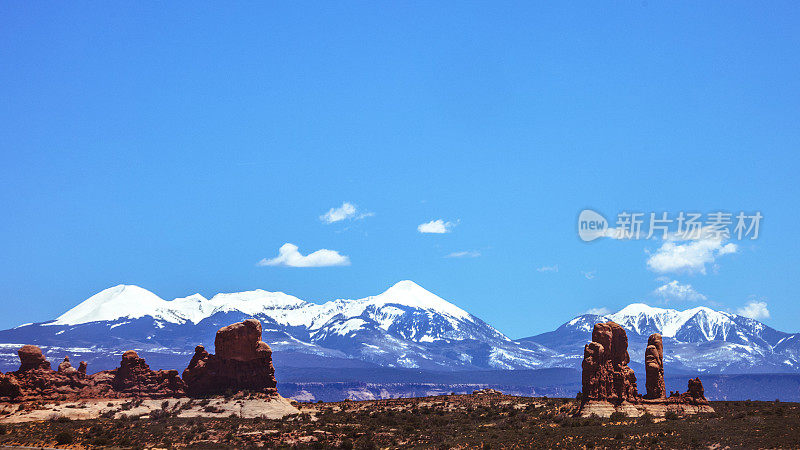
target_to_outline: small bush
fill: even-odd
[[[648,412],[646,412],[638,418],[637,421],[640,424],[650,424],[654,423],[654,420],[653,415]]]
[[[149,416],[151,420],[160,420],[168,418],[171,416],[171,413],[165,410],[154,410],[149,413]]]
[[[667,411],[665,415],[665,419],[670,420],[676,420],[680,419],[680,415],[678,414],[674,411]]]
[[[110,444],[110,440],[108,438],[102,437],[95,437],[91,442],[92,445],[99,446],[106,446]]]
[[[56,443],[60,445],[64,445],[71,444],[73,441],[73,437],[71,433],[64,431],[59,433],[55,436]]]
[[[610,420],[614,421],[623,420],[628,418],[628,414],[624,412],[620,411],[614,411],[610,416]]]

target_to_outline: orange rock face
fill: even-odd
[[[666,391],[664,379],[663,352],[663,344],[661,334],[655,333],[649,337],[645,355],[646,385],[646,394],[645,398],[654,399],[666,398]]]
[[[617,403],[625,401],[638,402],[638,396],[635,373],[628,365],[630,359],[627,349],[628,345],[627,334],[621,326],[613,322],[595,324],[592,334],[592,341],[585,346],[582,368],[583,401],[604,400]]]
[[[258,342],[261,342],[262,331],[262,327],[259,321],[254,319],[249,319],[222,328],[216,333],[215,340],[215,346],[216,356],[221,359],[228,360],[249,361],[258,358],[257,351]]]
[[[208,353],[203,346],[197,346],[193,357],[183,374],[183,379],[186,384],[188,394],[196,396],[223,394],[230,391],[247,390],[270,394],[277,393],[272,362],[272,352],[269,346],[261,340],[262,330],[260,322],[254,319],[248,320],[221,328],[217,333],[215,339],[216,355]]]

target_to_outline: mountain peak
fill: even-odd
[[[668,310],[661,308],[653,307],[644,303],[631,303],[613,315],[622,315],[626,316],[637,315],[643,313],[652,315],[653,314],[660,314]]]
[[[97,293],[60,316],[51,324],[56,325],[67,325],[97,321],[110,320],[115,320],[122,317],[137,318],[148,315],[153,311],[165,306],[167,302],[152,292],[138,286],[120,284]]]
[[[468,319],[471,317],[469,313],[436,295],[410,280],[403,280],[396,283],[391,287],[382,293],[376,296],[368,298],[369,303],[381,305],[391,303],[422,309],[428,309],[442,312],[454,317],[462,319]]]
[[[417,293],[431,293],[425,289],[421,286],[413,281],[409,280],[401,280],[396,283],[389,288],[384,293],[392,291],[403,291]]]

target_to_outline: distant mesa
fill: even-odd
[[[152,399],[221,394],[246,390],[270,396],[277,396],[271,348],[261,340],[262,327],[259,321],[250,319],[221,328],[216,335],[217,355],[212,355],[199,346],[188,367],[184,372],[185,382],[177,370],[151,370],[148,364],[134,350],[124,351],[118,368],[87,375],[87,362],[81,362],[78,368],[73,367],[67,355],[55,371],[39,347],[31,345],[22,346],[18,352],[20,366],[18,370],[0,374],[0,401],[20,402],[49,400],[53,401],[97,398],[139,398]]]
[[[628,352],[628,339],[625,329],[613,321],[595,324],[592,333],[592,341],[585,345],[582,366],[582,382],[581,403],[578,414],[584,416],[595,414],[602,417],[608,417],[615,412],[623,412],[632,417],[641,415],[647,412],[655,416],[663,416],[669,411],[684,414],[691,414],[714,411],[705,397],[701,381],[697,378],[689,381],[687,393],[681,394],[673,391],[667,398],[664,381],[663,344],[661,335],[657,333],[650,335],[645,353],[646,375],[646,395],[642,396],[638,393],[635,373],[628,365],[630,358]]]

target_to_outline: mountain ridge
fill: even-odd
[[[182,359],[198,344],[214,347],[203,339],[221,326],[253,316],[263,322],[264,338],[277,353],[304,354],[333,361],[356,360],[377,366],[434,370],[505,370],[561,367],[578,368],[594,323],[614,320],[628,330],[632,365],[642,364],[647,336],[657,331],[665,337],[665,358],[674,370],[684,373],[715,373],[800,372],[800,335],[778,331],[756,320],[702,306],[681,311],[633,303],[614,313],[579,315],[550,332],[514,340],[463,309],[406,279],[375,295],[353,300],[341,299],[316,304],[285,293],[256,290],[233,293],[219,293],[208,299],[198,294],[166,300],[136,285],[117,285],[97,293],[51,321],[0,331],[0,367],[7,369],[15,363],[14,346],[25,342],[42,346],[52,353],[89,358],[102,366],[112,364],[122,350],[133,349],[166,361]]]

